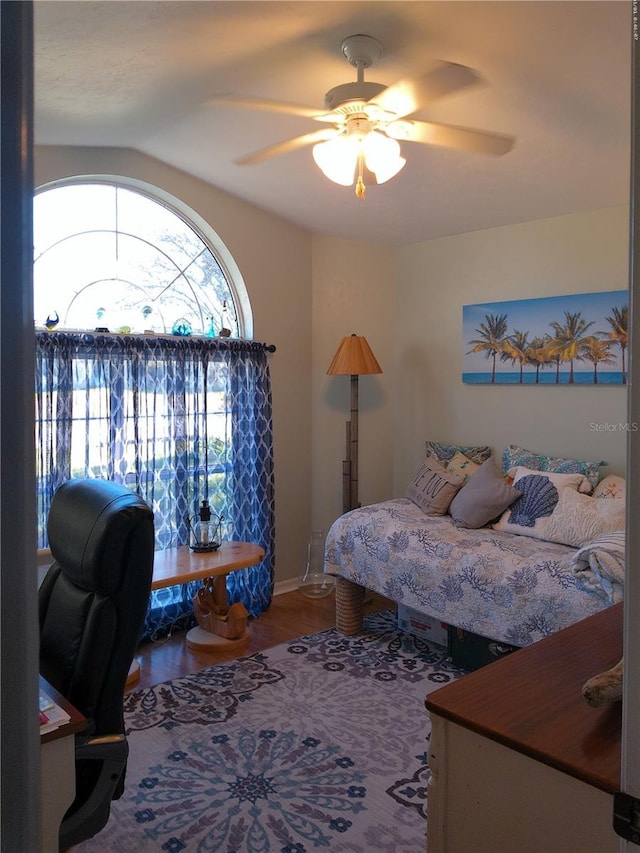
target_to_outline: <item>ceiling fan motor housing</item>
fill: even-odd
[[[329,110],[334,110],[351,102],[355,102],[363,104],[372,99],[387,87],[383,84],[361,81],[363,82],[351,82],[337,86],[328,91],[325,96],[325,107]]]
[[[371,36],[363,34],[358,34],[347,37],[343,41],[341,47],[344,55],[350,64],[356,67],[360,66],[364,68],[369,67],[382,57],[383,51],[382,45],[378,40]]]

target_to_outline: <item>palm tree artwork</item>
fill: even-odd
[[[598,364],[612,364],[614,360],[611,356],[611,341],[599,340],[595,336],[591,336],[582,344],[582,355],[583,359],[591,362],[594,367],[593,380],[593,384],[598,384]]]
[[[586,333],[590,327],[594,325],[594,321],[586,322],[582,317],[580,312],[573,313],[564,311],[565,321],[564,325],[556,321],[550,323],[556,334],[556,338],[559,343],[559,349],[563,360],[569,362],[570,366],[569,379],[569,384],[574,384],[574,364],[575,360],[583,361],[582,348],[588,337]]]
[[[463,381],[472,383],[509,384],[621,385],[626,383],[626,353],[628,346],[628,291],[612,291],[463,306],[463,333],[466,344],[464,358]],[[490,360],[492,369],[488,373],[481,364],[485,360]]]
[[[513,364],[517,363],[519,366],[519,383],[523,384],[523,373],[524,365],[528,363],[529,359],[529,350],[528,333],[515,330],[512,334],[508,336],[504,339],[501,357],[501,361],[509,361]]]
[[[611,310],[613,316],[604,318],[611,325],[611,330],[608,334],[609,339],[619,347],[621,352],[622,370],[622,382],[626,384],[626,376],[625,353],[628,343],[628,334],[627,330],[628,324],[628,305],[620,307],[614,306]]]
[[[550,347],[551,335],[547,335],[534,337],[527,347],[527,362],[534,367],[536,372],[535,380],[535,384],[539,384],[539,378],[540,370],[549,365],[554,363],[556,359],[550,351]]]
[[[492,362],[491,383],[495,383],[496,371],[496,356],[503,351],[504,339],[507,333],[508,326],[506,314],[499,315],[487,314],[484,321],[476,331],[480,338],[469,341],[472,348],[469,352],[484,352],[486,358],[491,358]]]

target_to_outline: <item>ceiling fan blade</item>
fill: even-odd
[[[287,153],[315,143],[326,141],[341,132],[335,128],[329,129],[330,128],[322,129],[281,142],[240,158],[235,161],[237,165],[253,165],[264,161],[272,157]]]
[[[433,69],[417,78],[407,78],[394,83],[372,98],[371,102],[377,104],[384,110],[394,114],[399,117],[410,115],[423,108],[439,98],[483,81],[469,66],[446,62],[441,62]]]
[[[445,124],[417,121],[398,122],[397,134],[392,124],[386,128],[388,135],[399,140],[405,139],[411,141],[476,153],[495,156],[501,156],[511,151],[515,143],[515,138],[511,136]]]
[[[335,116],[331,116],[324,111],[311,107],[273,100],[221,94],[212,96],[206,100],[211,104],[222,104],[279,113],[310,118],[315,120],[331,122],[335,120]]]

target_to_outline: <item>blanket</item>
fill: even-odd
[[[585,588],[604,598],[612,604],[620,602],[623,597],[625,570],[625,531],[618,531],[600,536],[587,545],[580,548],[572,558],[572,568],[577,579]]]
[[[608,607],[610,603],[580,584],[571,567],[576,548],[489,528],[471,529],[457,528],[451,516],[428,516],[408,499],[395,499],[352,510],[335,521],[327,534],[324,567],[326,572],[342,577],[443,622],[508,645],[526,646]]]

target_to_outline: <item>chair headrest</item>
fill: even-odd
[[[125,566],[123,555],[136,528],[153,520],[153,513],[143,499],[121,484],[99,479],[68,480],[58,488],[53,498],[47,522],[47,532],[52,555],[70,581],[82,588],[110,596],[120,587]]]

